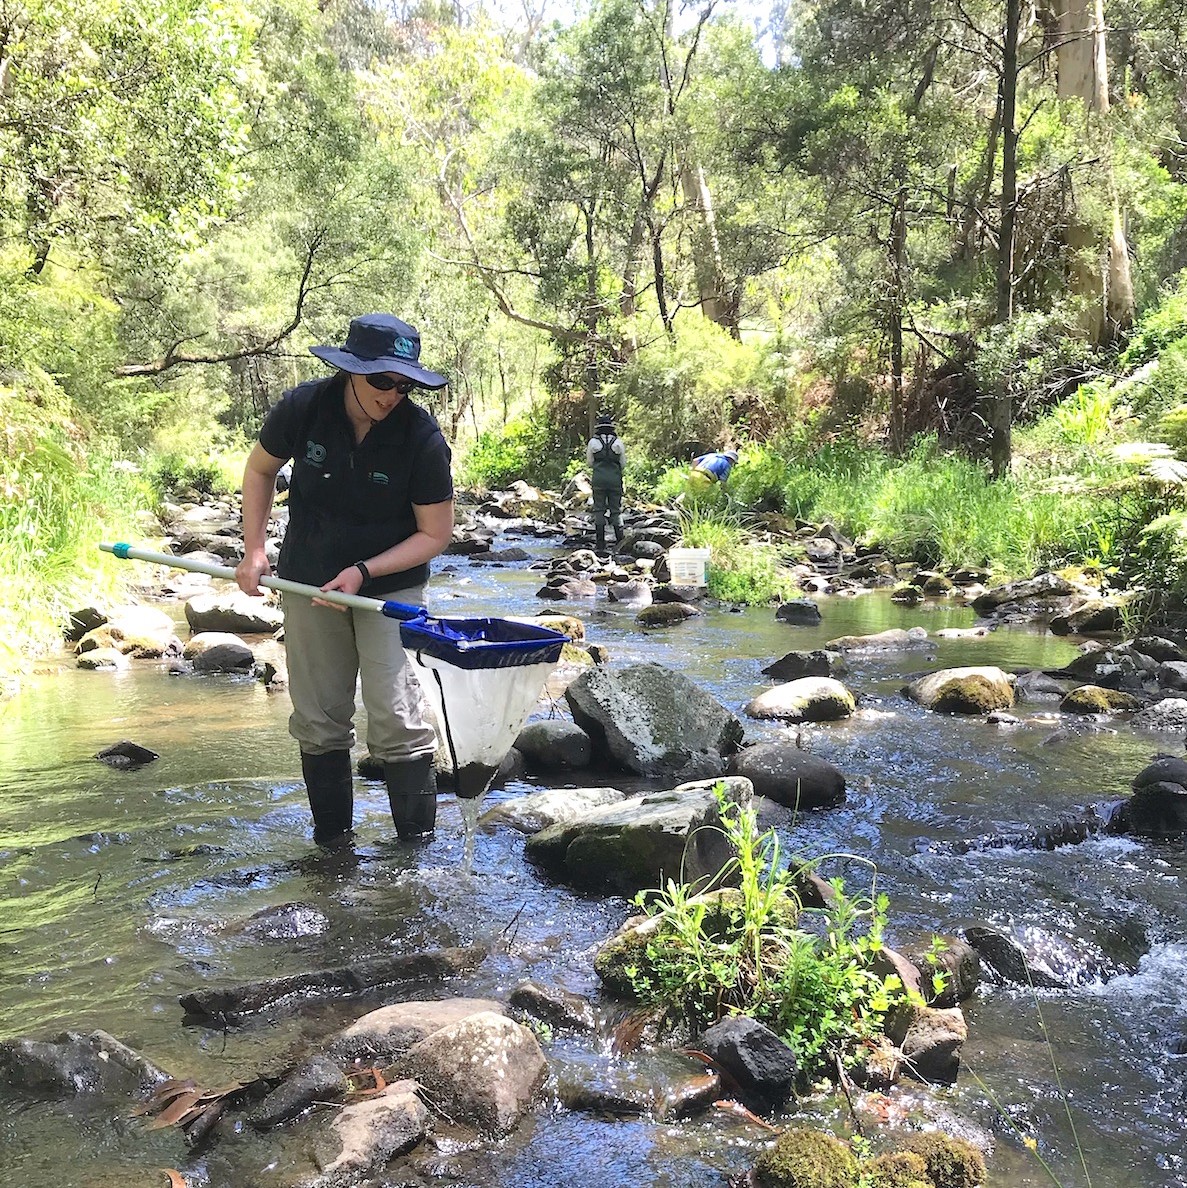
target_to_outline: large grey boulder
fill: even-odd
[[[232,593],[209,593],[196,595],[185,603],[185,617],[193,634],[211,631],[244,634],[271,634],[283,626],[283,612],[265,597],[253,597],[237,590]]]
[[[752,699],[744,708],[746,715],[758,719],[776,719],[793,722],[808,721],[834,721],[848,717],[855,711],[854,695],[840,682],[830,677],[806,677],[775,686]]]
[[[525,834],[534,834],[552,825],[579,820],[591,810],[609,804],[617,804],[627,798],[625,792],[609,787],[573,789],[550,789],[513,798],[499,803],[482,814],[478,822],[485,828],[506,826]]]
[[[547,1062],[534,1035],[528,1028],[495,1012],[483,1012],[438,1030],[415,1045],[395,1064],[400,1075],[412,1077],[430,1091],[435,1109],[455,1122],[462,1122],[488,1134],[499,1135],[511,1132],[528,1111],[547,1074]]]
[[[515,741],[515,746],[533,766],[553,770],[567,770],[587,767],[591,759],[592,746],[589,736],[575,723],[560,719],[550,719],[530,723],[523,728]]]
[[[1013,707],[1014,695],[1010,676],[999,668],[992,666],[972,666],[941,670],[910,683],[904,691],[908,697],[928,709],[944,713],[978,714]]]
[[[844,774],[830,763],[798,748],[791,740],[758,744],[744,749],[733,757],[730,767],[732,773],[746,777],[751,781],[755,793],[795,810],[836,806],[844,802],[846,785]]]
[[[454,998],[449,999],[402,1002],[379,1008],[364,1015],[335,1035],[326,1045],[326,1054],[338,1061],[389,1062],[405,1053],[422,1040],[445,1027],[452,1026],[475,1015],[491,1012],[502,1013],[502,1006],[495,1000],[475,998]]]
[[[1166,697],[1138,711],[1131,720],[1131,726],[1137,729],[1183,733],[1187,733],[1187,697]]]
[[[332,1158],[318,1158],[323,1171],[314,1178],[305,1182],[302,1188],[353,1188],[380,1170],[395,1156],[411,1150],[425,1137],[430,1119],[429,1111],[418,1095],[418,1086],[413,1080],[405,1079],[390,1084],[376,1096],[343,1108],[330,1124],[335,1152]]]
[[[183,658],[191,661],[196,672],[241,672],[253,669],[255,658],[252,649],[236,635],[228,632],[207,631],[193,636],[187,643],[183,652]]]
[[[1089,593],[1088,591],[1055,574],[1043,573],[1033,578],[1009,583],[984,592],[973,601],[973,608],[980,615],[989,615],[1006,607],[1031,606],[1046,608],[1059,605],[1062,600],[1073,595]]]
[[[565,697],[575,722],[591,737],[596,758],[607,759],[639,774],[662,777],[685,774],[700,755],[716,762],[718,772],[725,766],[721,757],[734,753],[743,736],[743,726],[732,713],[683,675],[656,663],[633,665],[613,672],[598,667],[585,671],[566,687]]]
[[[735,776],[701,781],[595,809],[577,820],[552,826],[528,839],[525,855],[558,880],[581,889],[606,890],[630,896],[642,889],[663,886],[667,877],[693,884],[715,877],[735,855],[721,828],[720,807],[713,788],[723,783],[728,801],[745,808],[752,803],[753,789],[750,780]]]
[[[88,632],[79,640],[76,650],[81,653],[101,648],[111,648],[135,658],[158,658],[164,656],[178,656],[181,652],[181,644],[175,635],[173,622],[166,613],[155,607],[133,605],[118,608],[110,612],[106,622]]]
[[[895,651],[925,643],[928,639],[928,631],[920,626],[907,629],[895,628],[867,635],[838,637],[827,642],[826,648],[838,652],[856,651],[867,652]]]

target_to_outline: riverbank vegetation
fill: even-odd
[[[1184,587],[1182,451],[1187,447],[1187,165],[1183,11],[1160,0],[1073,0],[1048,13],[1005,0],[914,8],[840,1],[760,10],[714,0],[596,0],[578,14],[544,5],[512,23],[493,8],[344,0],[84,0],[69,6],[31,0],[4,26],[0,44],[0,381],[5,393],[7,502],[0,535],[4,575],[26,592],[19,616],[7,619],[9,655],[34,653],[90,563],[101,524],[124,522],[176,479],[199,489],[227,484],[268,407],[289,384],[321,372],[307,346],[340,341],[352,313],[392,307],[422,327],[427,361],[453,382],[428,400],[452,441],[463,481],[495,487],[517,478],[552,487],[577,468],[596,411],[610,409],[628,445],[627,496],[677,496],[690,456],[714,445],[741,450],[722,515],[703,507],[689,544],[713,534],[734,557],[755,515],[807,518],[928,565],[979,565],[1006,576],[1072,563],[1176,600]],[[740,601],[779,596],[765,562],[715,591]],[[71,462],[42,466],[57,443]]]

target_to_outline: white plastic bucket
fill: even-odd
[[[706,572],[711,553],[709,548],[672,548],[666,553],[671,585],[679,586],[702,587],[707,584]]]

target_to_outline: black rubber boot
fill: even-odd
[[[344,750],[317,754],[301,753],[302,769],[314,825],[313,840],[320,845],[332,845],[342,840],[351,831],[353,812],[353,777],[349,751]]]
[[[596,529],[595,534],[595,550],[598,555],[605,554],[605,530],[603,525],[599,524]]]
[[[385,777],[392,816],[400,840],[409,841],[427,837],[433,833],[436,816],[436,786],[433,769],[433,756],[425,755],[414,759],[385,763]]]

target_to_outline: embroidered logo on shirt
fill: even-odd
[[[326,447],[309,439],[306,444],[306,451],[305,460],[315,465],[319,465],[325,461],[327,454]]]
[[[385,485],[389,484],[389,478],[387,474],[377,471],[372,471],[369,476],[372,482],[379,484]]]

